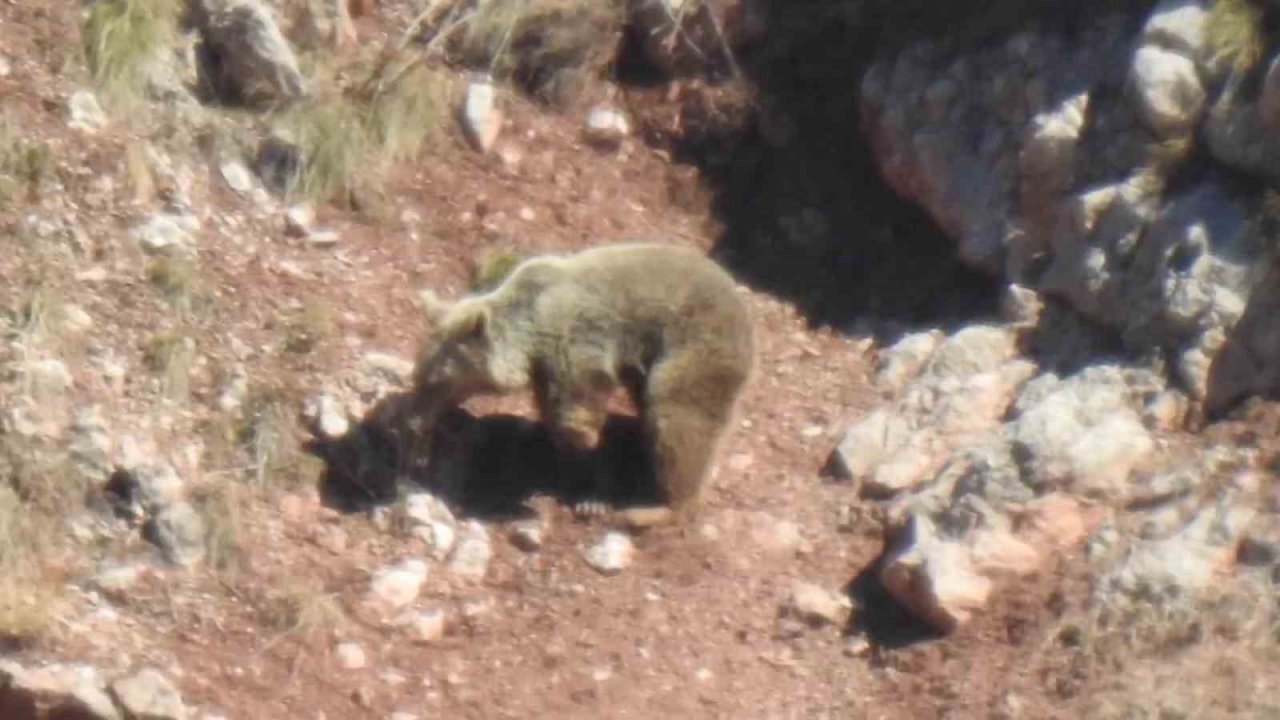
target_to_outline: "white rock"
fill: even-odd
[[[916,377],[945,337],[942,332],[934,330],[906,335],[891,346],[880,353],[877,365],[877,384],[890,391],[899,391],[909,382]]]
[[[105,592],[118,594],[123,593],[133,588],[141,574],[139,565],[125,564],[123,565],[110,565],[99,570],[95,575],[92,581],[93,586]]]
[[[292,237],[308,237],[315,220],[315,210],[310,204],[298,204],[289,207],[285,214],[285,235]]]
[[[588,142],[599,147],[612,149],[618,147],[621,143],[630,133],[630,125],[625,115],[611,106],[601,105],[591,109],[586,118],[583,135]]]
[[[488,531],[482,523],[469,519],[458,527],[458,540],[449,562],[449,568],[454,574],[467,579],[476,580],[482,579],[487,571],[493,553]]]
[[[1157,132],[1163,135],[1173,135],[1190,130],[1198,120],[1205,105],[1206,95],[1194,62],[1183,55],[1150,45],[1140,48],[1135,54],[1130,74],[1139,107],[1147,123]]]
[[[98,673],[92,666],[55,664],[29,668],[7,659],[0,659],[0,710],[7,708],[21,708],[35,712],[32,716],[24,715],[20,717],[68,717],[89,720],[122,720],[122,715],[102,687]]]
[[[254,179],[251,173],[242,163],[234,161],[228,161],[220,164],[220,172],[223,179],[230,188],[238,193],[245,194],[250,193],[255,187]]]
[[[543,546],[545,529],[543,522],[540,517],[516,522],[511,529],[509,537],[513,545],[526,552],[533,552],[538,550]]]
[[[850,427],[837,447],[832,457],[833,467],[838,474],[857,481],[865,479],[879,464],[899,451],[910,443],[913,431],[908,421],[891,410],[883,408],[877,408]]]
[[[337,231],[330,229],[318,229],[311,232],[307,237],[307,241],[311,246],[319,248],[329,248],[338,245],[341,241],[341,236]]]
[[[93,319],[84,309],[77,305],[70,304],[63,307],[63,325],[66,330],[73,333],[83,333],[93,327]]]
[[[347,670],[355,670],[364,668],[367,664],[367,658],[364,650],[358,643],[352,642],[344,642],[338,644],[335,649],[335,653],[340,667]]]
[[[412,614],[406,621],[406,625],[414,642],[425,644],[430,644],[436,642],[444,637],[447,626],[446,615],[442,610],[433,608]]]
[[[939,537],[931,521],[922,516],[913,516],[895,550],[890,554],[881,571],[881,581],[890,594],[917,616],[945,632],[951,631],[969,620],[973,614],[986,605],[993,588],[991,581],[976,571],[967,548]]]
[[[375,573],[371,580],[370,591],[372,598],[392,608],[402,608],[415,601],[428,575],[428,566],[423,560],[408,559],[396,565],[382,569]]]
[[[613,531],[606,533],[602,539],[585,551],[584,558],[588,564],[602,574],[611,575],[619,573],[631,564],[634,554],[634,546],[629,536],[624,533]]]
[[[32,394],[37,397],[46,397],[63,393],[71,387],[74,381],[70,372],[62,361],[55,359],[45,359],[31,362],[26,365],[25,374],[27,380],[30,384]]]
[[[330,395],[324,394],[310,398],[304,410],[304,415],[317,433],[322,437],[328,439],[335,439],[345,436],[350,428],[350,423],[343,412],[340,404]]]
[[[1022,147],[1019,159],[1022,170],[1025,174],[1033,176],[1048,189],[1056,190],[1065,189],[1074,179],[1076,150],[1085,122],[1089,101],[1089,93],[1080,93],[1065,100],[1053,109],[1039,114],[1032,119],[1029,133]]]
[[[206,527],[204,518],[190,503],[180,502],[164,508],[157,513],[153,520],[153,537],[156,544],[169,561],[186,568],[190,568],[202,561],[206,554]]]
[[[481,152],[486,153],[492,148],[498,137],[503,123],[503,114],[496,106],[496,91],[493,85],[487,82],[473,82],[467,88],[462,118],[464,133],[473,146]]]
[[[9,77],[12,73],[12,66],[10,60],[4,56],[0,56],[0,78]]]
[[[73,129],[89,132],[93,132],[102,128],[107,124],[107,117],[96,97],[92,92],[82,90],[72,94],[68,100],[69,126]]]
[[[1151,13],[1143,29],[1142,42],[1158,45],[1166,49],[1178,52],[1194,59],[1199,58],[1205,45],[1206,37],[1205,31],[1209,15],[1208,8],[1199,0],[1162,0]]]
[[[852,608],[852,602],[847,596],[829,591],[814,584],[804,581],[796,581],[792,587],[787,607],[797,618],[814,625],[830,624],[837,625],[843,624]]]
[[[166,254],[193,248],[195,244],[194,233],[200,229],[199,221],[191,216],[160,213],[153,216],[133,230],[133,234],[143,250],[151,254]]]
[[[165,675],[154,669],[146,668],[126,677],[113,681],[110,686],[111,694],[124,712],[125,716],[131,720],[187,720],[190,713],[177,689]]]

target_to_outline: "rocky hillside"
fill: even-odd
[[[189,0],[92,0],[82,6],[36,0],[0,8],[0,533],[0,719],[118,719],[523,717],[1268,718],[1280,713],[1280,486],[1276,480],[1277,384],[1274,125],[1280,104],[1275,9],[1261,0],[957,4],[931,2],[732,0]],[[733,271],[754,313],[760,361],[701,515],[690,526],[626,532],[572,516],[546,477],[553,455],[526,397],[482,399],[456,412],[428,456],[404,459],[377,409],[404,391],[422,329],[420,290],[448,297],[495,284],[520,257],[639,237],[699,247]],[[620,402],[601,450],[616,469],[643,474],[632,409]]]

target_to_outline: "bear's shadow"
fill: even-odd
[[[407,399],[403,394],[386,397],[339,438],[315,437],[305,447],[324,463],[319,485],[322,503],[343,512],[358,512],[393,503],[402,492],[420,489],[432,492],[446,502],[458,516],[505,520],[530,514],[529,498],[543,494],[569,505],[588,499],[603,499],[618,507],[657,503],[658,494],[640,420],[633,416],[612,414],[605,423],[595,459],[610,476],[611,494],[603,498],[587,498],[581,486],[566,479],[561,460],[544,425],[521,416],[509,414],[475,415],[459,407],[445,414],[431,433],[416,435],[401,423],[386,419],[401,416],[392,408]]]

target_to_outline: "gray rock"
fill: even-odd
[[[238,193],[245,194],[250,193],[255,187],[253,176],[243,164],[233,161],[221,163],[220,172],[223,179],[230,188]]]
[[[70,718],[78,720],[123,720],[122,715],[103,689],[97,671],[90,666],[55,664],[38,667],[28,667],[7,659],[0,659],[0,716],[17,720],[44,718]]]
[[[305,95],[306,85],[291,47],[279,29],[270,7],[258,0],[198,0],[192,4],[193,18],[204,42],[204,51],[211,57],[204,67],[215,72],[208,80],[224,100],[256,104],[293,100]]]
[[[966,622],[987,603],[993,588],[992,582],[975,570],[968,550],[958,544],[941,538],[931,522],[923,516],[913,516],[899,539],[897,547],[886,560],[879,576],[887,591],[917,616],[945,632],[952,631]]]
[[[544,521],[539,518],[518,521],[513,524],[509,536],[512,543],[519,549],[526,552],[534,552],[542,548],[546,529]]]
[[[422,644],[430,644],[438,641],[444,637],[447,627],[447,620],[444,612],[437,607],[412,614],[405,619],[405,624],[414,642]]]
[[[292,237],[304,238],[308,236],[315,221],[315,211],[309,204],[299,204],[289,207],[285,215],[285,235]]]
[[[449,569],[456,575],[471,580],[481,580],[486,573],[493,553],[489,532],[482,523],[469,519],[458,527],[458,539],[449,561]]]
[[[615,575],[630,566],[633,560],[634,552],[634,546],[629,536],[624,533],[609,530],[599,541],[584,552],[584,559],[592,568],[605,575]]]
[[[177,689],[165,675],[157,670],[149,668],[145,668],[127,676],[113,681],[110,686],[110,692],[129,720],[187,720],[191,714]]]
[[[1143,43],[1153,45],[1182,54],[1192,59],[1200,59],[1204,54],[1206,39],[1206,27],[1209,17],[1209,11],[1205,3],[1200,0],[1163,0],[1154,9],[1143,28],[1141,39]]]
[[[24,380],[28,383],[32,395],[38,398],[47,398],[61,395],[72,386],[74,380],[67,366],[60,360],[50,358],[28,362],[23,369]]]
[[[204,517],[188,502],[179,502],[162,509],[153,517],[149,526],[149,536],[168,561],[185,568],[190,568],[203,561],[206,555],[206,525]]]
[[[461,118],[464,132],[474,148],[483,153],[489,152],[497,141],[503,122],[503,114],[496,104],[496,91],[493,85],[487,82],[473,82],[468,86]]]
[[[309,399],[304,409],[304,416],[314,431],[321,437],[329,439],[335,439],[345,436],[350,428],[350,423],[340,405],[333,397],[327,394],[322,394]]]
[[[86,132],[95,132],[105,127],[108,121],[107,117],[93,92],[81,90],[72,94],[68,100],[67,106],[69,117],[68,126],[74,129]]]
[[[1148,45],[1138,49],[1130,71],[1138,105],[1144,119],[1157,132],[1164,135],[1183,133],[1191,129],[1199,119],[1207,99],[1194,61],[1179,53]]]
[[[428,567],[425,562],[415,559],[408,559],[396,565],[381,569],[373,575],[370,585],[370,599],[392,609],[402,608],[415,601],[428,575]]]
[[[1146,382],[1159,388],[1159,380],[1146,373],[1100,364],[1064,380],[1048,374],[1030,383],[1016,404],[1017,416],[1009,431],[1028,483],[1042,491],[1049,488],[1067,488],[1111,498],[1123,496],[1125,485],[1132,470],[1154,451],[1154,442],[1136,409]]]
[[[190,251],[196,246],[195,235],[200,229],[200,222],[191,215],[177,215],[161,213],[152,216],[133,230],[133,235],[145,252],[156,255],[164,255]]]
[[[356,670],[364,668],[367,664],[367,656],[362,646],[354,642],[344,642],[338,644],[335,648],[335,655],[341,668],[348,670]]]
[[[789,612],[801,620],[815,626],[827,624],[840,626],[845,622],[852,607],[852,602],[847,596],[827,590],[815,584],[804,581],[795,581],[792,586],[791,593],[785,608]]]
[[[934,330],[907,335],[880,353],[877,370],[877,384],[885,389],[896,392],[917,376],[928,360],[946,336],[940,331]]]
[[[630,123],[622,112],[610,106],[603,105],[592,108],[588,113],[583,130],[583,137],[590,143],[601,148],[616,149],[630,133]]]

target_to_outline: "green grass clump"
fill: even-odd
[[[1256,64],[1262,57],[1265,43],[1262,30],[1263,10],[1252,0],[1216,0],[1211,8],[1205,31],[1208,45],[1215,60],[1227,62],[1236,70],[1245,70]]]
[[[179,4],[168,0],[98,0],[90,6],[81,30],[84,53],[93,80],[107,101],[126,103],[136,100],[143,94],[151,65],[175,36]]]

